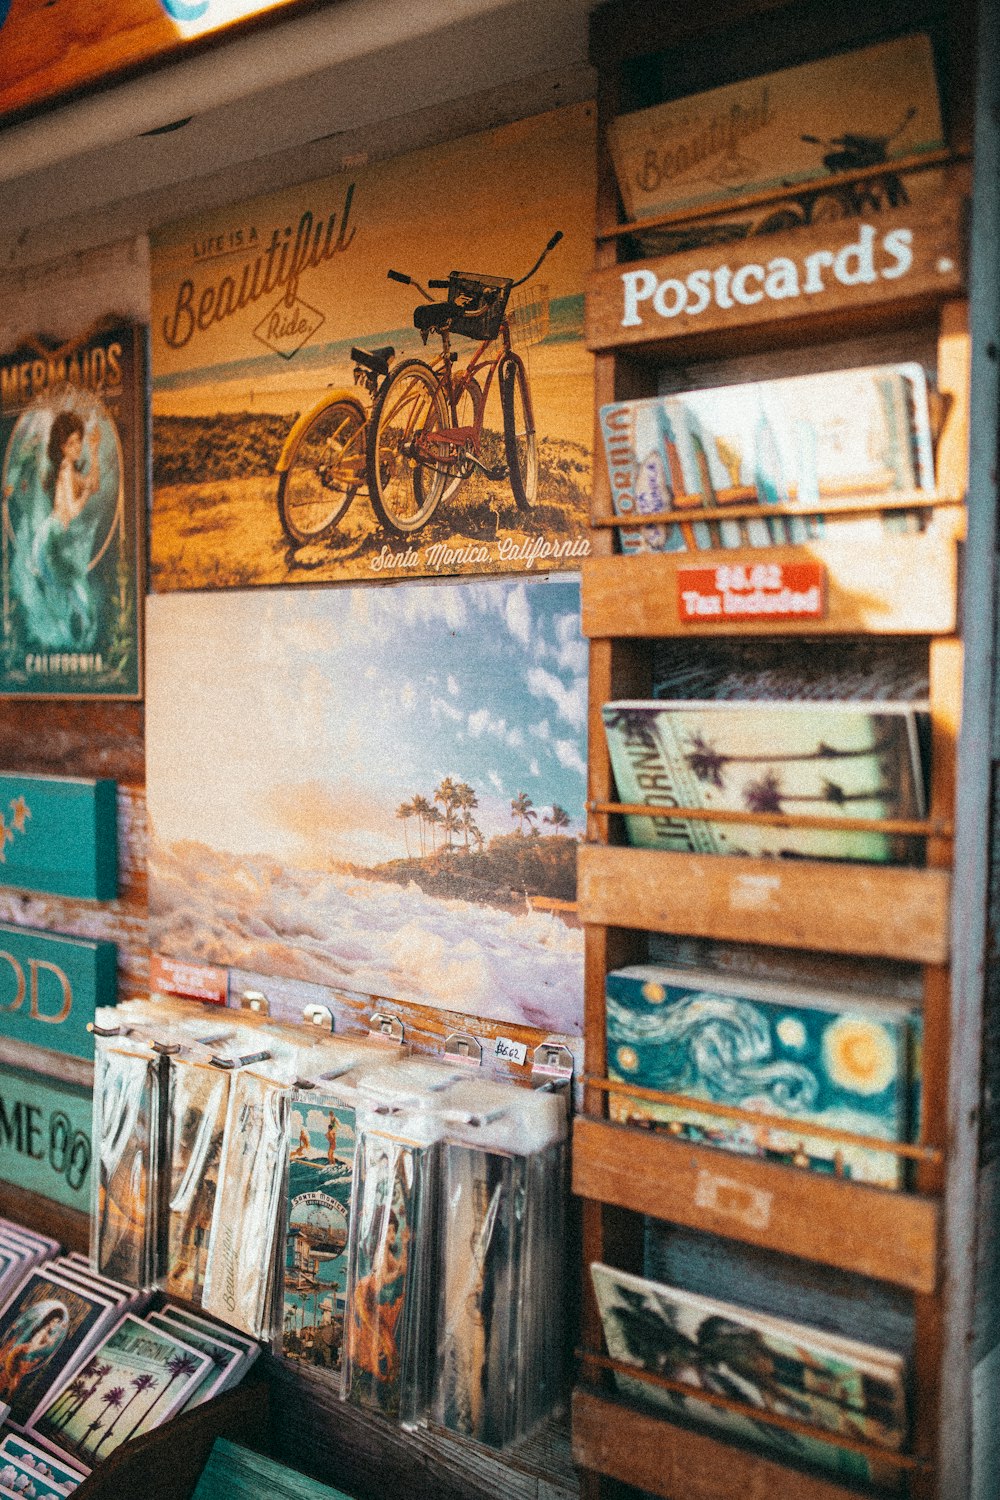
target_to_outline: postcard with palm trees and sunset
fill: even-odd
[[[587,695],[586,648],[580,633],[579,586],[575,580],[522,580],[456,584],[412,582],[386,587],[153,596],[148,608],[147,745],[149,772],[151,945],[157,952],[578,1035],[582,1024],[582,932],[576,917],[576,852],[584,818]]]
[[[88,1467],[100,1462],[122,1443],[162,1424],[184,1404],[188,1396],[212,1365],[208,1355],[132,1315],[127,1315],[98,1347],[85,1365],[57,1392],[33,1423],[34,1432]]]

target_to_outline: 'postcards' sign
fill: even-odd
[[[86,1024],[93,1021],[95,1007],[116,1003],[117,951],[114,943],[70,937],[18,927],[0,926],[0,1035],[66,1054],[88,1058],[93,1056],[93,1041]]]
[[[681,254],[598,272],[589,280],[586,305],[586,337],[589,348],[597,350],[731,327],[740,327],[850,307],[865,307],[900,298],[929,301],[961,292],[963,285],[960,198],[944,197],[933,214],[916,217],[911,209],[879,217],[878,224],[844,222]]]
[[[53,1200],[63,1205],[87,1211],[89,1204],[89,1180],[91,1157],[91,1099],[88,1091],[56,1084],[34,1074],[26,1075],[12,1069],[0,1068],[0,1179]]]

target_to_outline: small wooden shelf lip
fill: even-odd
[[[754,551],[717,549],[679,553],[643,553],[585,558],[582,570],[582,633],[590,639],[623,639],[727,636],[872,634],[879,635],[948,635],[956,630],[958,597],[958,552],[955,534],[942,534],[935,525],[922,532],[884,536],[877,551],[831,535],[802,546],[782,546]],[[710,569],[750,559],[781,566],[820,562],[826,575],[824,615],[820,618],[681,620],[681,569]]]
[[[617,1372],[652,1388],[669,1391],[723,1411],[729,1411],[781,1430],[807,1436],[822,1442],[829,1442],[893,1468],[912,1471],[926,1467],[925,1461],[907,1453],[896,1451],[833,1433],[829,1430],[749,1404],[694,1387],[689,1383],[664,1377],[647,1370],[587,1349],[577,1350],[577,1357],[585,1365],[597,1370]]]
[[[572,1184],[575,1195],[895,1284],[923,1294],[934,1294],[938,1282],[939,1210],[936,1201],[913,1193],[891,1191],[679,1141],[662,1134],[581,1115],[574,1122]]]
[[[802,860],[756,859],[739,856],[677,853],[620,846],[582,845],[578,852],[578,898],[580,919],[587,924],[829,952],[886,957],[923,964],[945,964],[949,955],[951,878],[946,870]]]
[[[728,1119],[768,1128],[792,1137],[808,1136],[877,1151],[911,1160],[938,1163],[943,1160],[943,1153],[939,1148],[925,1144],[886,1140],[778,1115],[742,1109],[715,1101],[696,1099],[688,1095],[649,1088],[623,1080],[586,1075],[582,1081],[585,1088],[673,1106],[718,1119]]]
[[[836,1481],[791,1470],[774,1459],[674,1424],[651,1413],[639,1412],[623,1402],[578,1386],[573,1395],[573,1453],[577,1465],[670,1500],[728,1500],[769,1500],[794,1495],[795,1500],[870,1500],[868,1493],[846,1487]]]
[[[836,517],[840,520],[891,511],[936,510],[964,504],[963,499],[952,496],[940,496],[925,489],[902,492],[877,492],[826,497],[808,505],[788,504],[766,504],[755,501],[706,505],[701,494],[676,494],[672,509],[641,513],[591,515],[590,522],[592,528],[619,529],[641,529],[648,526],[741,519]],[[742,549],[727,549],[730,560],[734,551]],[[762,555],[770,559],[770,550]]]
[[[880,819],[801,814],[761,813],[736,809],[681,807],[663,808],[652,804],[601,802],[587,800],[586,807],[588,813],[651,817],[668,817],[672,820],[689,820],[754,826],[843,832],[847,831],[878,832],[888,835],[919,837],[952,838],[955,826],[949,821],[937,819],[910,820],[898,819]]]

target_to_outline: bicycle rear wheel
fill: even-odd
[[[435,454],[429,441],[435,430],[450,427],[447,403],[434,370],[420,360],[410,360],[399,364],[382,387],[373,405],[367,460],[369,495],[378,518],[389,527],[402,533],[413,533],[428,521],[447,490],[455,489],[454,465],[443,453]]]
[[[365,411],[360,401],[350,396],[336,399],[317,413],[303,428],[292,446],[287,467],[279,476],[277,501],[280,519],[286,535],[294,544],[304,544],[327,536],[345,513],[362,481],[364,470],[364,445]]]
[[[526,372],[520,359],[515,356],[508,356],[500,367],[499,379],[504,428],[504,439],[509,479],[515,502],[520,509],[530,509],[536,501],[538,472],[537,445]]]

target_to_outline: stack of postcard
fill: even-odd
[[[28,1431],[58,1457],[87,1472],[109,1456],[120,1444],[157,1428],[173,1416],[237,1384],[259,1350],[254,1343],[193,1313],[169,1305],[142,1318],[129,1311],[90,1349],[86,1358],[63,1366],[60,1379],[47,1378],[45,1394],[28,1422]]]
[[[82,1472],[62,1462],[27,1439],[8,1432],[0,1443],[0,1495],[22,1497],[31,1500],[61,1500],[77,1488],[85,1476]]]
[[[712,1427],[790,1460],[817,1466],[849,1483],[874,1483],[887,1490],[897,1489],[903,1472],[894,1464],[836,1444],[837,1437],[898,1453],[905,1446],[908,1427],[905,1388],[905,1360],[896,1353],[689,1292],[595,1263],[590,1267],[609,1354],[620,1363],[703,1393],[743,1404],[749,1411],[732,1410],[615,1370],[618,1389],[631,1399],[687,1421]],[[767,1422],[767,1416],[792,1419],[829,1433],[832,1440]]]
[[[9,1300],[31,1270],[59,1252],[59,1247],[57,1242],[45,1236],[37,1234],[6,1218],[0,1218],[0,1307]]]
[[[690,1100],[691,1104],[651,1100],[614,1092],[609,1099],[612,1119],[661,1127],[683,1139],[895,1189],[904,1186],[901,1157],[857,1143],[810,1135],[810,1123],[879,1141],[906,1141],[916,1123],[911,1116],[920,1014],[910,1006],[882,999],[846,998],[798,986],[755,982],[647,964],[612,971],[606,978],[608,1077]],[[731,1118],[696,1107],[700,1101],[787,1120],[789,1126]]]
[[[784,815],[818,815],[836,819],[915,820],[924,817],[925,799],[917,714],[927,706],[908,703],[679,701],[634,701],[608,702],[602,710],[620,801],[663,809],[684,808]],[[628,814],[625,827],[632,845],[678,852],[821,858],[882,863],[918,863],[921,842],[911,837],[845,827],[844,831]]]
[[[825,499],[856,507],[934,487],[934,466],[927,378],[922,365],[913,362],[774,379],[602,406],[601,425],[615,514],[635,517],[642,527],[620,531],[622,552],[758,547],[804,543],[827,534],[827,522],[817,509]],[[893,511],[884,524],[875,514],[843,516],[836,521],[837,534],[861,545],[881,545],[885,529],[919,529],[917,512]],[[801,508],[803,516],[699,519],[699,511],[772,506]]]

